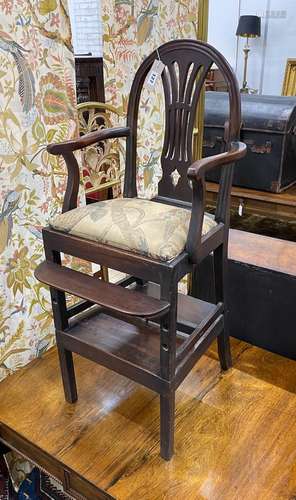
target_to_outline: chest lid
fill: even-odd
[[[241,94],[242,118],[242,128],[245,130],[254,130],[267,131],[277,133],[289,133],[293,127],[296,127],[296,96],[280,96],[258,95]],[[205,99],[205,116],[204,123],[206,127],[224,127],[225,121],[229,115],[229,102],[228,93],[223,92],[207,91]]]

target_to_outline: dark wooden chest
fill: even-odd
[[[296,360],[295,310],[296,296],[296,242],[286,241],[257,234],[231,229],[229,236],[228,259],[228,278],[226,288],[226,303],[228,307],[228,327],[230,335],[251,344],[292,359]],[[213,259],[210,255],[194,270],[192,282],[192,295],[206,301],[214,301],[214,284]]]
[[[296,182],[296,97],[271,96],[242,94],[242,119],[241,140],[247,144],[248,148],[247,154],[239,163],[235,169],[233,181],[233,185],[248,188],[273,192],[281,192]],[[204,131],[204,140],[203,157],[209,156],[220,153],[224,148],[223,139],[224,124],[229,112],[228,94],[224,92],[206,92]],[[219,171],[216,169],[207,176],[208,181],[219,182]]]

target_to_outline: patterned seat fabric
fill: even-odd
[[[122,198],[98,202],[82,207],[77,208],[57,216],[49,222],[53,229],[122,249],[150,257],[158,260],[167,261],[174,259],[183,251],[185,247],[191,214],[190,210],[154,202],[149,200],[134,198]],[[212,215],[206,213],[204,217],[203,230],[203,235],[217,225]]]

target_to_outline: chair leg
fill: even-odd
[[[214,251],[214,272],[215,288],[216,302],[224,302],[225,311],[224,312],[224,329],[217,338],[219,359],[222,370],[227,370],[232,366],[232,362],[229,337],[228,319],[228,315],[227,304],[225,304],[225,285],[227,268],[227,245],[228,244],[224,243]]]
[[[65,349],[61,342],[59,340],[59,331],[68,328],[68,320],[66,316],[66,306],[65,293],[55,289],[51,288],[51,292],[52,304],[56,334],[57,347],[58,351],[64,391],[66,402],[73,403],[77,401],[77,392],[72,352]]]
[[[101,266],[102,278],[105,282],[109,282],[109,272],[107,267],[105,266]]]
[[[164,395],[160,395],[160,454],[162,458],[166,460],[170,460],[174,452],[174,433],[175,411],[175,390],[169,393]]]
[[[177,316],[177,289],[178,283],[174,281],[174,277],[168,276],[161,285],[161,298],[170,302],[170,309],[168,315],[160,321],[160,370],[162,378],[172,383],[175,376],[176,340]],[[175,409],[175,390],[160,395],[160,454],[163,459],[170,460],[174,452],[174,431]]]
[[[77,389],[75,375],[73,360],[73,356],[71,351],[65,349],[58,340],[58,332],[57,335],[57,345],[63,384],[65,398],[67,402],[72,403],[77,402]]]
[[[221,369],[225,371],[232,367],[232,359],[231,352],[230,348],[229,335],[224,326],[224,328],[220,335],[217,338],[218,347],[218,351]]]
[[[69,325],[68,320],[66,302],[65,293],[52,287],[50,287],[52,306],[56,336],[57,345],[64,390],[66,402],[73,403],[77,401],[77,391],[74,368],[72,352],[65,349],[59,338],[59,332],[67,329]],[[60,253],[49,248],[45,247],[46,259],[57,264],[61,265],[61,257]]]

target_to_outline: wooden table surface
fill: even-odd
[[[296,498],[296,363],[241,342],[232,340],[234,367],[226,373],[221,374],[215,350],[211,349],[207,355],[203,357],[177,391],[176,412],[176,454],[169,463],[159,458],[159,410],[158,397],[148,390],[85,359],[75,357],[79,398],[77,404],[69,405],[64,399],[57,357],[55,348],[23,369],[8,377],[0,385],[0,436],[13,436],[35,445],[27,447],[28,456],[44,451],[56,461],[73,470],[117,499],[144,500],[171,499],[250,500],[258,499],[275,500]],[[91,493],[88,498],[102,498]],[[49,472],[54,473],[52,464]]]
[[[296,276],[296,242],[288,241],[233,229],[231,229],[229,235],[229,239],[228,258],[234,261],[240,262],[286,274]]]

